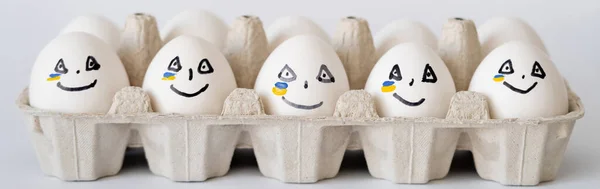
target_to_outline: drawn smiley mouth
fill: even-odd
[[[57,87],[61,89],[62,90],[70,92],[74,92],[87,90],[91,88],[95,87],[96,83],[97,83],[97,79],[96,78],[93,82],[85,86],[77,87],[67,87],[65,86],[60,82],[57,83]]]
[[[534,84],[528,88],[529,89],[524,90],[517,88],[505,81],[504,80],[503,85],[504,85],[511,90],[518,93],[522,94],[526,94],[530,92],[532,90],[537,86],[538,82],[534,82]]]
[[[425,98],[421,98],[420,100],[416,102],[412,102],[405,99],[400,96],[396,93],[394,93],[393,96],[395,98],[404,104],[408,106],[418,106],[422,104],[425,100]]]
[[[316,104],[312,105],[303,105],[294,103],[288,100],[283,96],[282,95],[282,100],[287,104],[292,107],[299,109],[310,110],[318,108],[323,105],[323,101],[320,102]]]
[[[170,84],[170,89],[177,94],[181,96],[189,98],[194,97],[206,91],[209,86],[209,84],[207,84],[196,92],[192,93],[186,93],[181,91],[174,87],[173,83],[171,86]]]

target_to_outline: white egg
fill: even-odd
[[[162,113],[197,114],[220,114],[222,110],[223,104],[228,95],[237,87],[232,69],[223,54],[212,43],[200,38],[189,36],[179,36],[168,43],[159,51],[150,64],[145,76],[143,84],[143,89],[148,92],[151,98],[153,107],[155,111]]]
[[[187,10],[180,13],[173,18],[162,28],[161,32],[162,39],[165,44],[179,36],[184,35],[198,37],[210,42],[216,46],[220,51],[224,48],[227,35],[230,27],[221,19],[216,15],[208,11],[202,10]]]
[[[565,82],[555,66],[546,53],[534,46],[530,44],[518,41],[514,41],[502,45],[491,52],[482,62],[476,70],[470,84],[469,90],[481,93],[487,96],[492,118],[521,118],[544,117],[567,114],[568,108],[568,97]]]
[[[489,20],[479,27],[478,26],[478,31],[480,42],[482,46],[482,56],[484,57],[496,48],[508,42],[513,41],[522,41],[527,43],[531,43],[542,50],[547,53],[545,46],[540,38],[533,28],[526,23],[522,20],[517,18],[498,17]]]
[[[95,36],[101,39],[112,47],[115,51],[119,48],[120,44],[121,36],[121,32],[119,28],[112,22],[106,18],[101,16],[93,15],[89,15],[87,16],[81,16],[74,19],[61,31],[61,35],[62,34],[73,32],[84,32]]]
[[[110,46],[100,39],[86,33],[78,32],[74,32],[60,35],[45,46],[38,56],[32,70],[29,88],[30,105],[37,108],[54,111],[69,113],[106,113],[109,109],[112,103],[112,99],[116,92],[124,87],[129,86],[129,81],[123,65],[114,50]]]
[[[433,117],[444,118],[447,113],[451,99],[456,91],[453,79],[447,67],[438,55],[430,48],[422,44],[410,43],[404,43],[395,46],[382,56],[376,64],[371,72],[364,89],[374,97],[378,113],[381,117]]]
[[[283,17],[276,20],[270,25],[266,31],[267,38],[269,42],[269,52],[271,52],[278,46],[286,40],[295,36],[300,35],[314,35],[320,38],[324,41],[328,43],[331,41],[330,36],[318,25],[309,19],[304,17],[298,16],[289,16],[287,17]]]
[[[278,115],[317,116],[329,116],[333,115],[336,103],[339,97],[345,92],[349,90],[349,85],[346,73],[342,64],[336,53],[331,45],[317,37],[312,35],[300,35],[289,39],[277,47],[266,60],[258,75],[255,85],[255,89],[259,95],[265,107],[267,114]]]
[[[438,41],[436,37],[427,26],[423,25],[422,23],[408,20],[397,20],[383,27],[374,37],[374,42],[376,50],[376,57],[379,58],[389,50],[398,44],[410,42],[423,44],[428,46],[432,49],[437,50],[437,45]]]

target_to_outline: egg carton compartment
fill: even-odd
[[[27,89],[20,97],[19,106],[27,115],[31,135],[43,172],[64,180],[93,180],[103,177],[117,174],[121,168],[125,151],[132,131],[138,131],[152,173],[177,181],[203,181],[209,178],[225,175],[228,171],[235,147],[245,144],[239,141],[243,132],[248,134],[261,172],[266,176],[293,183],[310,183],[336,176],[349,143],[357,143],[364,151],[369,171],[375,178],[382,178],[397,183],[426,183],[430,180],[445,177],[460,139],[466,140],[463,148],[472,150],[478,174],[483,178],[509,185],[535,185],[543,181],[554,180],[576,119],[583,117],[583,106],[575,93],[570,95],[570,114],[551,118],[490,120],[485,97],[473,92],[458,92],[453,98],[447,118],[379,118],[375,112],[373,100],[368,93],[360,90],[346,92],[338,101],[334,117],[302,117],[265,115],[257,94],[252,89],[236,89],[226,100],[222,115],[204,116],[163,115],[149,111],[149,98],[140,87],[128,87],[117,93],[110,112],[106,115],[90,114],[67,114],[45,111],[28,106]],[[357,141],[349,141],[354,133],[359,136]]]
[[[232,92],[225,101],[221,115],[192,115],[162,114],[153,112],[149,96],[140,88],[135,86],[123,88],[114,97],[110,111],[105,114],[69,114],[42,110],[29,106],[28,89],[24,90],[16,103],[24,113],[39,162],[44,173],[68,181],[86,181],[119,174],[127,146],[143,147],[151,172],[175,181],[202,181],[227,174],[235,148],[253,148],[260,171],[264,176],[290,183],[312,183],[337,176],[345,151],[363,149],[369,172],[372,176],[398,183],[418,184],[446,177],[456,149],[470,150],[473,154],[477,172],[482,178],[508,185],[535,185],[555,178],[575,122],[585,114],[579,96],[569,90],[569,114],[547,118],[515,119],[490,119],[486,97],[478,93],[466,91],[457,92],[453,97],[446,118],[429,118],[378,117],[372,96],[362,90],[352,90],[344,93],[338,100],[332,116],[306,117],[266,115],[258,94],[251,88],[252,83],[244,78],[255,78],[268,53],[265,35],[260,20],[252,16],[243,16],[234,21],[224,50],[240,87]],[[373,41],[366,20],[350,16],[341,20],[332,42],[347,71],[352,89],[361,89],[370,73],[361,71],[375,64]],[[480,58],[479,44],[473,22],[465,19],[449,19],[443,30],[438,51],[450,69],[458,90],[465,89]],[[132,81],[140,82],[148,63],[161,45],[154,18],[150,15],[136,14],[128,17],[119,54]]]

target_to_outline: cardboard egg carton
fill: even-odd
[[[199,181],[227,175],[235,148],[253,148],[260,172],[265,176],[291,183],[311,183],[336,176],[346,150],[364,150],[369,172],[374,177],[397,183],[426,183],[431,180],[444,178],[448,173],[456,149],[469,150],[473,153],[477,171],[482,178],[508,185],[535,185],[555,178],[575,122],[584,115],[583,106],[578,96],[569,90],[569,114],[548,118],[516,119],[490,119],[486,98],[481,94],[465,91],[454,94],[446,119],[428,118],[379,117],[375,109],[373,98],[363,90],[349,90],[338,99],[333,116],[306,117],[266,115],[259,97],[251,87],[268,53],[267,42],[261,21],[254,16],[241,16],[233,24],[224,51],[231,65],[240,88],[233,91],[225,101],[221,115],[190,115],[162,114],[153,112],[149,96],[140,87],[125,87],[115,95],[110,111],[105,114],[68,114],[41,110],[29,106],[27,89],[18,97],[18,106],[25,113],[30,133],[42,170],[46,174],[70,181],[95,180],[99,178],[118,174],[121,168],[126,147],[143,147],[151,172],[175,181]],[[352,89],[362,89],[375,60],[372,37],[366,20],[350,17],[341,20],[332,42],[346,69]],[[472,21],[461,19],[449,19],[443,28],[439,52],[452,73],[458,90],[466,90],[472,74],[481,59],[476,30]],[[155,19],[151,15],[137,14],[128,17],[119,54],[134,85],[139,84],[151,59],[161,46]]]

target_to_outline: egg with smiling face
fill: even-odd
[[[326,42],[315,36],[309,35],[300,35],[287,40],[277,47],[266,60],[258,75],[255,85],[255,89],[259,95],[264,105],[267,114],[276,115],[315,116],[329,116],[333,115],[336,103],[339,97],[345,92],[349,90],[349,85],[346,73],[341,62],[333,48]]]
[[[448,69],[439,56],[429,47],[421,44],[411,43],[403,43],[392,48],[383,55],[376,64],[371,72],[364,89],[374,97],[378,113],[381,117],[433,117],[444,118],[447,113],[451,99],[456,91],[454,82]]]
[[[546,117],[566,114],[568,110],[568,95],[565,83],[562,77],[547,54],[542,50],[531,44],[522,42],[515,41],[504,44],[492,51],[482,62],[475,71],[473,78],[470,84],[469,90],[481,93],[487,96],[492,118],[519,118]]]
[[[168,43],[159,51],[150,64],[145,76],[143,84],[143,89],[148,92],[151,98],[153,107],[155,111],[162,113],[195,114],[220,114],[226,97],[237,87],[233,73],[229,64],[224,56],[214,44],[200,38],[188,36],[181,36],[172,40]]]
[[[79,32],[73,32],[60,35],[49,43],[40,53],[32,69],[29,90],[30,105],[37,108],[67,113],[106,113],[109,109],[112,103],[112,99],[116,92],[124,87],[129,86],[129,81],[123,65],[112,47],[100,39],[87,33]]]

